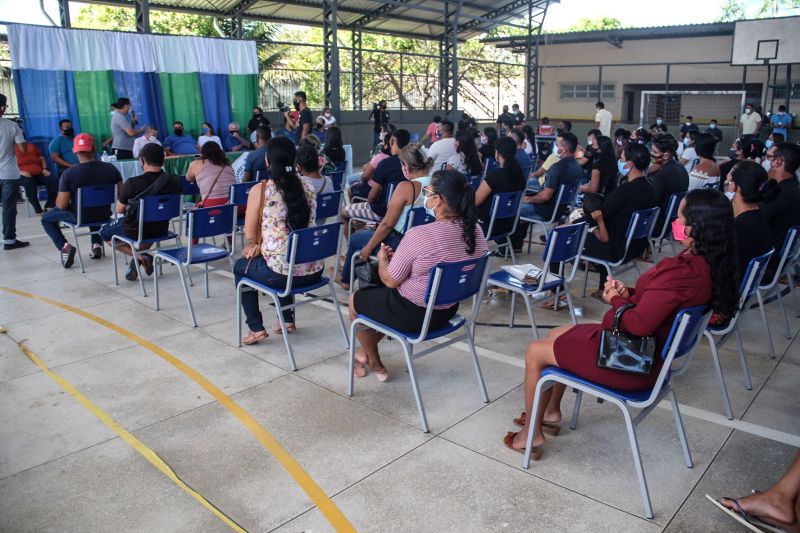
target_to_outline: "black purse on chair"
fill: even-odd
[[[620,331],[620,325],[623,313],[634,307],[634,304],[626,304],[617,309],[612,330],[605,329],[602,331],[600,348],[597,360],[597,367],[615,371],[643,375],[648,375],[652,371],[656,348],[656,338],[653,336],[639,337],[624,333]]]

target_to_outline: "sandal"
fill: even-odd
[[[554,302],[555,299],[551,300],[548,300],[541,305],[540,307],[543,309],[550,310],[554,310],[555,307]],[[559,304],[566,304],[567,300],[566,296],[562,295],[559,298]]]
[[[264,330],[258,332],[250,332],[247,336],[242,339],[242,344],[247,345],[254,345],[263,340],[269,337],[269,334]]]
[[[591,297],[605,303],[603,299],[603,290],[601,289],[597,289],[590,294]]]
[[[546,434],[553,436],[558,436],[561,428],[560,425],[555,423],[543,422],[542,425],[542,431]],[[512,420],[515,425],[522,427],[526,426],[527,420],[526,412],[522,412],[520,416]]]
[[[524,454],[526,449],[513,447],[513,441],[518,433],[514,432],[508,432],[506,436],[503,438],[503,442],[506,447],[518,453]],[[538,461],[542,456],[542,451],[540,447],[532,447],[531,459],[534,461]]]
[[[292,333],[296,332],[297,329],[294,323],[285,323],[287,333],[291,334]],[[282,334],[282,329],[280,325],[281,324],[276,324],[275,326],[274,324],[272,331],[276,334]]]
[[[744,526],[753,531],[763,533],[766,531],[777,533],[784,533],[784,530],[780,528],[767,523],[756,516],[748,514],[741,506],[737,499],[725,497],[720,498],[733,502],[736,507],[735,511],[723,505],[720,500],[716,500],[706,493],[706,498],[721,510]]]

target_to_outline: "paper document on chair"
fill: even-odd
[[[502,269],[520,281],[526,284],[538,284],[543,270],[531,264],[523,264],[521,265],[507,265],[501,266]],[[559,280],[558,276],[548,272],[545,279],[547,283],[554,282]]]

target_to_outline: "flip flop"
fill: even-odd
[[[706,493],[706,498],[714,504],[719,509],[752,531],[762,533],[766,532],[779,533],[786,533],[784,530],[766,523],[757,517],[749,514],[742,508],[737,499],[726,497],[720,498],[734,502],[737,509],[735,511],[721,504],[720,500],[715,499]]]
[[[269,337],[269,334],[265,331],[261,332],[252,332],[241,341],[243,345],[254,345],[263,340]]]
[[[296,332],[297,328],[293,323],[292,325],[286,324],[286,329],[289,334]],[[276,324],[275,326],[274,324],[272,331],[276,334],[282,334],[282,330],[280,324]]]
[[[554,301],[552,300],[547,300],[547,301],[543,303],[540,307],[543,309],[550,310],[554,310]],[[567,307],[567,300],[566,296],[561,295],[563,296],[559,296],[559,306],[562,307]],[[562,302],[565,306],[561,306]]]
[[[542,431],[546,434],[553,436],[558,436],[561,428],[559,424],[544,422],[542,424]],[[525,412],[522,412],[520,416],[512,420],[515,425],[522,427],[524,427],[527,421],[526,414]]]
[[[509,449],[521,454],[525,454],[525,448],[522,449],[513,447],[513,441],[518,432],[508,432],[506,436],[502,439],[505,446]],[[531,459],[534,461],[538,461],[542,456],[542,452],[541,448],[537,447],[532,447]]]

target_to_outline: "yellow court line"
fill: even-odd
[[[103,423],[115,432],[126,442],[153,465],[186,492],[198,501],[235,531],[242,533],[247,533],[245,530],[191,487],[182,480],[160,456],[120,425],[109,415],[85,396],[68,381],[60,375],[50,370],[42,360],[26,346],[21,342],[17,342],[19,349],[36,365],[46,374],[85,407]],[[8,333],[4,328],[0,327],[0,333]]]
[[[279,442],[256,421],[249,413],[214,384],[185,363],[162,348],[130,331],[102,318],[70,305],[38,295],[6,287],[0,287],[0,290],[16,295],[50,304],[88,319],[122,335],[144,347],[176,368],[199,385],[235,416],[277,460],[319,509],[332,526],[338,531],[348,531],[355,532],[356,530],[336,505],[293,457],[281,446]]]

